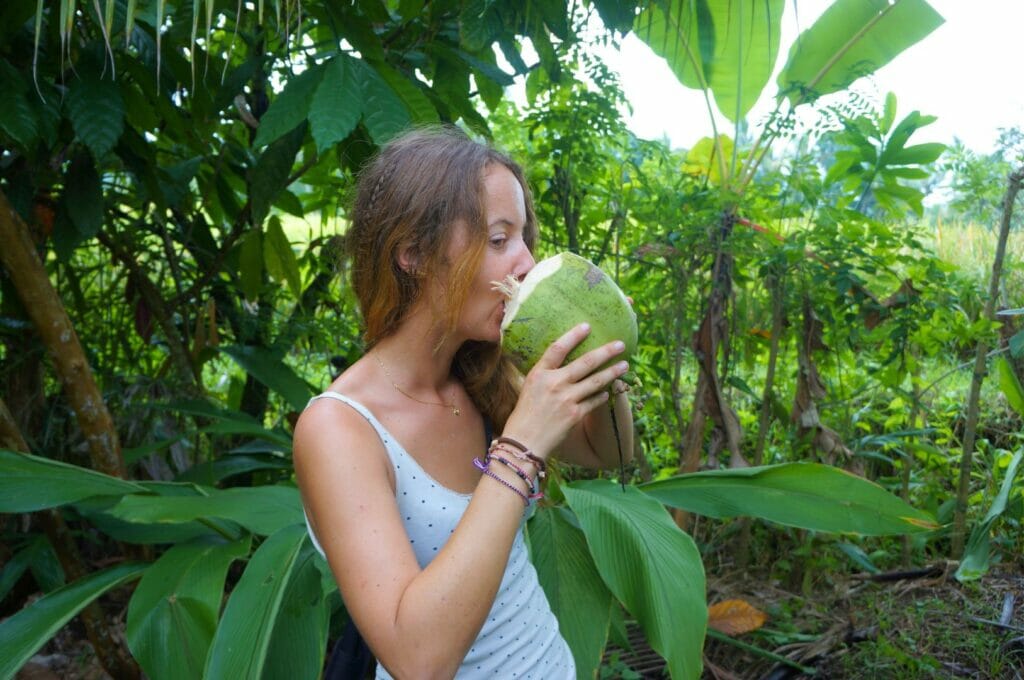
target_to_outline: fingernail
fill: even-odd
[[[591,330],[590,329],[590,324],[588,323],[582,323],[581,326],[582,330],[587,331]]]
[[[623,373],[627,371],[629,366],[627,362],[623,361],[617,365],[618,369],[622,371]]]
[[[620,341],[615,341],[613,348],[617,351],[621,351],[625,349],[625,346],[624,342]]]

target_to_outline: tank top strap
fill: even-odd
[[[385,438],[386,430],[369,409],[357,401],[343,394],[333,391],[326,391],[311,398],[307,404],[307,408],[314,402],[322,398],[332,399],[347,404],[355,410],[366,419],[383,438]]]

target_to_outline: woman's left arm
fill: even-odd
[[[627,394],[627,387],[623,382],[616,380],[613,384],[611,398],[614,403],[615,425],[612,421],[612,409],[607,406],[599,407],[590,412],[578,425],[571,429],[566,438],[557,450],[556,457],[563,461],[589,468],[613,468],[619,466],[619,447],[616,441],[616,426],[617,426],[623,462],[628,463],[633,459],[633,418]]]

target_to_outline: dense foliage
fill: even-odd
[[[974,272],[943,257],[925,213],[925,193],[942,172],[950,176],[957,214],[990,226],[1013,210],[1005,178],[1018,164],[1019,131],[1007,131],[998,158],[911,140],[933,117],[899,110],[896,94],[876,103],[842,95],[854,79],[882,66],[942,22],[923,0],[838,1],[800,38],[777,79],[776,110],[759,130],[743,119],[767,87],[777,56],[782,2],[383,0],[233,3],[195,0],[8,0],[0,10],[0,248],[4,267],[0,303],[0,512],[5,512],[0,541],[0,677],[9,677],[76,614],[104,666],[115,677],[316,677],[346,614],[329,572],[307,540],[290,464],[290,427],[308,399],[361,354],[359,326],[339,246],[353,176],[376,147],[411,124],[446,122],[493,141],[526,165],[542,228],[541,255],[571,249],[602,265],[635,300],[642,324],[636,388],[638,455],[622,486],[562,468],[529,526],[533,559],[584,678],[596,674],[610,636],[624,645],[623,617],[635,620],[674,678],[699,677],[706,629],[705,569],[751,562],[752,546],[791,557],[771,561],[771,574],[798,583],[814,565],[814,546],[826,546],[834,569],[910,566],[958,551],[950,533],[964,425],[965,380],[956,370],[982,340],[999,351],[998,384],[1010,403],[1024,409],[1024,343],[1009,316],[997,325],[986,308],[987,258]],[[1023,548],[1017,417],[994,392],[986,396],[964,507],[972,527],[958,577],[977,579],[997,560],[1018,560]],[[591,49],[630,30],[666,59],[683,84],[703,90],[717,133],[682,151],[634,137],[624,126],[619,82]],[[1002,308],[1017,307],[1021,271],[1010,265],[1002,281]],[[124,609],[124,646],[96,598],[121,591],[106,607]],[[794,110],[814,106],[824,124],[811,131],[796,127]],[[761,517],[774,524],[755,527],[735,517]],[[761,68],[742,68],[751,53]]]

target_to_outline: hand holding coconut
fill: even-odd
[[[615,380],[627,372],[628,364],[624,361],[613,361],[627,350],[625,343],[618,340],[601,345],[563,366],[567,357],[592,334],[590,324],[584,323],[574,327],[549,346],[526,376],[518,403],[509,418],[504,433],[528,444],[535,454],[545,459],[563,442],[572,429],[580,424],[584,417],[609,400],[609,389]]]

